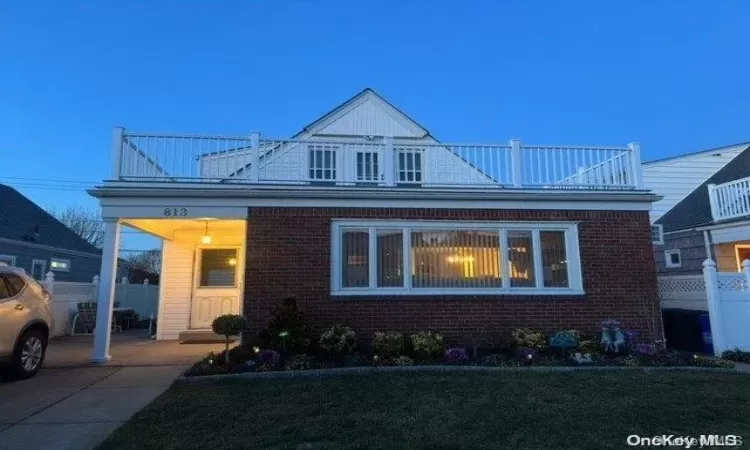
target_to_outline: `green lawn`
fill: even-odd
[[[260,380],[209,385],[176,385],[113,434],[100,449],[423,449],[474,449],[495,448],[534,449],[560,448],[583,449],[626,448],[626,436],[636,434],[651,436],[665,434],[736,434],[750,440],[750,375],[700,372],[627,372],[513,372],[436,374],[432,373],[397,373],[317,379]]]

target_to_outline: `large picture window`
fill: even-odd
[[[343,295],[373,295],[381,294],[400,295],[452,293],[499,294],[509,293],[577,295],[582,294],[577,228],[573,223],[546,222],[540,223],[512,222],[504,223],[419,221],[415,222],[342,220],[333,223],[332,293]]]

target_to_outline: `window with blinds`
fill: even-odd
[[[522,223],[495,223],[379,222],[366,226],[358,221],[338,221],[334,225],[333,246],[336,250],[333,257],[337,269],[333,275],[332,292],[411,294],[454,292],[500,293],[506,292],[582,294],[577,228],[575,224],[561,223],[528,224]]]

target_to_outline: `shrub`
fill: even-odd
[[[722,357],[723,358],[731,361],[750,364],[750,352],[740,350],[738,347],[733,350],[728,350],[723,352]]]
[[[307,370],[313,368],[315,361],[312,357],[305,354],[297,354],[290,357],[286,362],[285,366],[286,370]]]
[[[694,357],[692,353],[683,351],[671,350],[667,349],[658,351],[645,360],[645,364],[656,366],[666,366],[670,367],[679,366],[687,366],[692,365]]]
[[[465,348],[460,348],[452,348],[448,349],[445,353],[445,358],[446,362],[453,363],[463,363],[468,360],[468,356],[467,352]]]
[[[583,332],[578,332],[578,350],[582,353],[586,353],[593,354],[601,352],[601,348],[596,337],[592,334]]]
[[[398,356],[394,361],[394,363],[398,366],[410,366],[414,364],[414,362],[410,357],[401,355],[403,356]]]
[[[298,351],[306,345],[306,341],[305,337],[307,330],[306,320],[304,315],[299,309],[296,299],[293,297],[289,297],[282,300],[281,304],[277,304],[271,312],[271,316],[267,327],[269,346],[279,349],[295,351]]]
[[[277,351],[271,349],[267,349],[261,351],[258,356],[260,363],[259,370],[264,371],[274,370],[277,369],[281,362],[281,354]]]
[[[444,340],[442,335],[438,333],[429,331],[424,331],[411,335],[411,340],[415,354],[424,359],[438,358],[443,355],[444,344]]]
[[[230,339],[233,336],[239,335],[245,328],[245,321],[244,317],[239,315],[228,314],[217,317],[212,323],[212,329],[214,333],[225,336],[225,360],[226,364],[230,364],[230,355],[229,351]]]
[[[501,367],[518,367],[522,364],[516,359],[503,354],[492,354],[487,356],[480,361],[480,364],[484,366]]]
[[[512,334],[513,341],[517,347],[526,347],[538,350],[545,350],[547,347],[547,340],[543,333],[527,328],[518,328],[513,331]]]
[[[394,357],[403,351],[403,336],[401,333],[393,332],[375,332],[373,338],[373,347],[376,355],[377,355],[381,358],[387,358]]]
[[[697,355],[693,358],[692,365],[699,367],[719,368],[723,368],[728,369],[734,368],[734,364],[730,361],[724,359],[702,356]]]
[[[339,325],[334,325],[334,326],[324,331],[320,338],[320,346],[330,354],[337,355],[341,355],[352,352],[356,344],[356,335],[350,327]]]

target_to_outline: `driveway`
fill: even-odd
[[[34,378],[16,382],[0,381],[0,450],[28,449],[87,450],[94,448],[114,430],[167,389],[176,377],[192,363],[210,351],[220,350],[223,346],[215,344],[179,344],[173,341],[152,341],[140,334],[122,334],[113,336],[111,351],[113,361],[106,365],[93,365],[89,363],[93,341],[92,336],[78,336],[53,340],[48,347],[48,356],[42,369]]]

